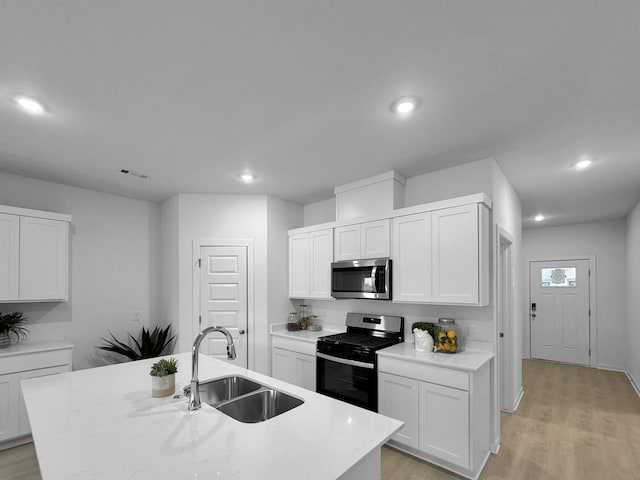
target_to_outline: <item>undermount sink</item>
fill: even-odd
[[[238,421],[245,423],[255,423],[262,422],[286,412],[304,403],[303,400],[249,379],[241,376],[228,376],[219,378],[205,380],[199,383],[199,389],[201,401],[206,403]],[[190,385],[184,388],[184,395],[189,397]]]
[[[243,423],[258,423],[272,418],[288,411],[304,403],[304,401],[280,391],[268,388],[266,388],[257,392],[249,394],[218,406],[217,409],[229,416]]]
[[[221,378],[205,380],[199,383],[199,389],[201,401],[215,407],[220,404],[249,393],[259,390],[262,386],[261,384],[242,376],[229,376]],[[185,395],[187,395],[191,387],[184,387]]]

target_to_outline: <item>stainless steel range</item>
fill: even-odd
[[[346,320],[347,332],[321,337],[317,341],[317,392],[377,412],[377,350],[399,343],[403,341],[404,317],[355,313],[348,313]]]

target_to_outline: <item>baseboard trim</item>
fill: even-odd
[[[0,451],[16,447],[25,444],[33,442],[32,434],[28,434],[26,435],[10,439],[0,442]]]
[[[613,365],[599,364],[595,366],[595,368],[603,370],[612,371],[614,371],[626,373],[626,369],[623,368],[618,366]]]
[[[640,398],[640,389],[638,385],[630,372],[631,371],[625,370],[624,372],[627,377],[628,378],[630,383]]]
[[[521,386],[519,390],[518,395],[515,402],[513,409],[513,412],[514,414],[517,410],[522,399],[524,395],[524,390],[522,386]]]

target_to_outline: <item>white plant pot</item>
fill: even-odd
[[[152,382],[152,397],[157,398],[165,397],[171,395],[175,394],[175,374],[171,374],[164,376],[151,376]]]

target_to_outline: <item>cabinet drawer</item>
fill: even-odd
[[[302,353],[307,355],[316,356],[316,343],[312,342],[302,341],[290,338],[286,338],[277,336],[272,336],[272,347],[279,348],[295,352]]]
[[[0,375],[16,372],[32,370],[63,365],[68,365],[70,371],[71,361],[71,349],[56,350],[30,353],[21,355],[14,355],[6,357],[0,361]]]
[[[462,371],[453,369],[434,366],[410,362],[383,356],[378,356],[378,369],[379,371],[440,385],[467,391],[469,390],[469,373]]]

